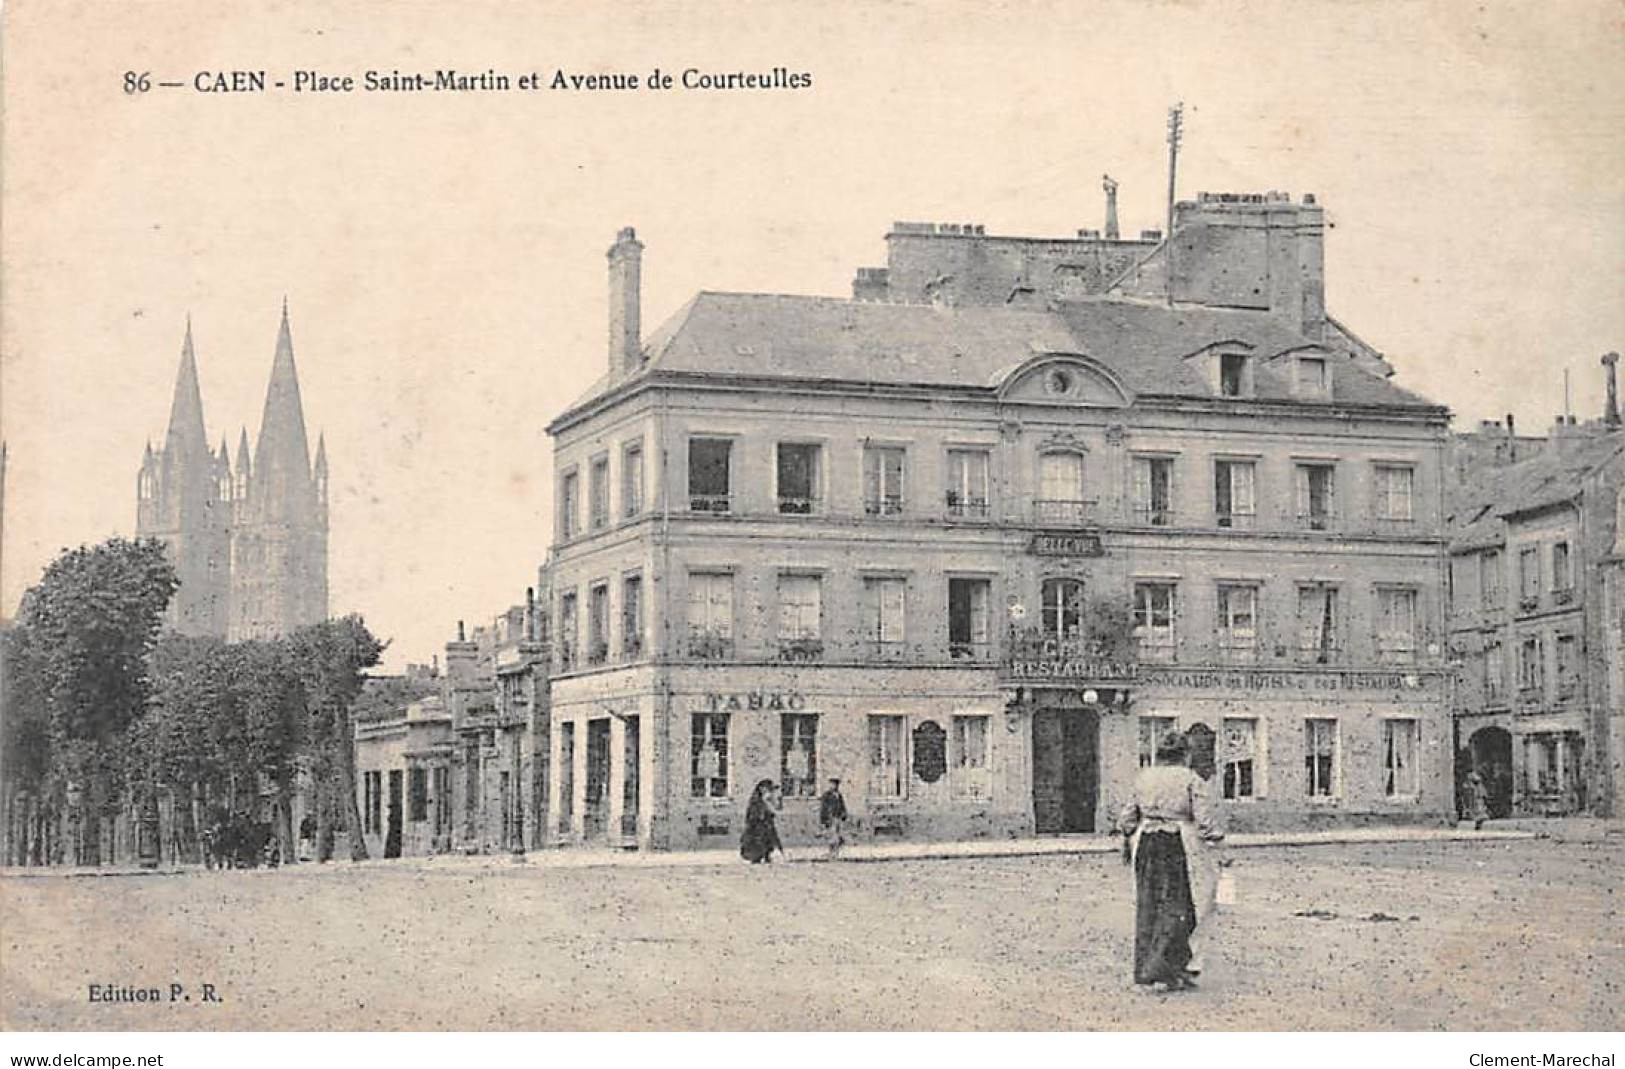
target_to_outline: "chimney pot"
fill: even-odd
[[[460,620],[457,623],[457,641],[460,643],[466,641],[465,632],[464,621]]]
[[[1617,375],[1616,367],[1620,355],[1616,352],[1609,352],[1602,356],[1601,361],[1606,370],[1606,403],[1604,415],[1604,423],[1610,429],[1620,427],[1621,419],[1618,398]]]

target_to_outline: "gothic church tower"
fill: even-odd
[[[240,432],[235,468],[224,439],[216,453],[207,446],[191,331],[188,325],[165,446],[156,454],[149,444],[138,478],[138,535],[159,537],[168,545],[182,583],[169,611],[169,625],[183,633],[224,637],[232,641],[276,636],[327,618],[327,464],[324,441],[319,441],[313,465],[308,445],[285,302],[257,446],[251,456],[246,428]]]
[[[327,465],[324,440],[319,443],[313,468],[296,372],[287,307],[284,302],[260,430],[251,464],[246,455],[246,430],[239,449],[240,484],[246,492],[235,499],[231,544],[231,617],[227,637],[232,641],[276,636],[327,618]]]
[[[167,625],[182,633],[193,635],[225,635],[229,616],[230,563],[229,532],[231,503],[227,492],[223,501],[218,470],[225,456],[212,453],[207,445],[191,327],[188,319],[166,436],[161,450],[154,452],[149,441],[138,477],[138,507],[137,536],[160,538],[167,546],[181,584],[167,611]]]

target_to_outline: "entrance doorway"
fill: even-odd
[[[1079,833],[1095,831],[1099,778],[1099,718],[1094,708],[1074,709],[1040,709],[1035,713],[1032,734],[1033,756],[1033,799],[1036,830],[1040,833]]]
[[[1511,815],[1513,786],[1512,737],[1507,730],[1497,727],[1483,727],[1473,733],[1468,744],[1470,768],[1479,772],[1487,789],[1487,807],[1491,818],[1504,818]]]
[[[400,858],[402,850],[402,772],[398,770],[391,770],[388,775],[387,825],[384,858]]]
[[[623,751],[624,769],[621,832],[623,837],[636,839],[639,818],[640,720],[637,715],[625,716],[625,731]]]
[[[586,744],[586,773],[584,797],[584,832],[588,839],[602,838],[608,834],[607,820],[610,749],[610,720],[604,718],[589,720]]]

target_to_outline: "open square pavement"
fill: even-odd
[[[0,879],[0,1001],[7,1029],[1042,1029],[1615,1030],[1625,1026],[1625,929],[1619,909],[1625,838],[1610,834],[1578,840],[1427,841],[1233,849],[1240,898],[1214,924],[1215,955],[1199,992],[1174,996],[1139,993],[1128,981],[1133,887],[1113,853],[748,866],[734,859],[596,866],[463,858],[247,871],[109,876],[13,875]],[[158,1003],[91,1002],[90,985],[161,989]],[[184,985],[186,997],[168,1002],[170,984]]]

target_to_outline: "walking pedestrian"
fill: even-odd
[[[775,849],[782,857],[784,852],[776,827],[775,783],[768,779],[762,779],[754,788],[747,806],[744,831],[740,843],[740,853],[745,860],[753,864],[771,862]]]
[[[1212,871],[1204,847],[1223,840],[1205,782],[1184,765],[1187,749],[1185,737],[1176,732],[1167,734],[1156,747],[1156,763],[1140,771],[1117,826],[1126,837],[1124,860],[1134,868],[1136,891],[1134,975],[1134,983],[1164,991],[1186,990],[1195,986],[1191,941],[1199,923],[1211,910],[1214,882],[1206,877]]]
[[[840,789],[841,779],[832,777],[829,781],[829,787],[820,800],[819,822],[828,846],[828,859],[835,859],[845,842],[844,829],[848,816],[847,809]]]
[[[1468,772],[1465,781],[1465,791],[1467,798],[1468,817],[1474,821],[1474,830],[1481,830],[1485,821],[1489,818],[1488,799],[1488,787],[1484,778],[1476,768]]]

